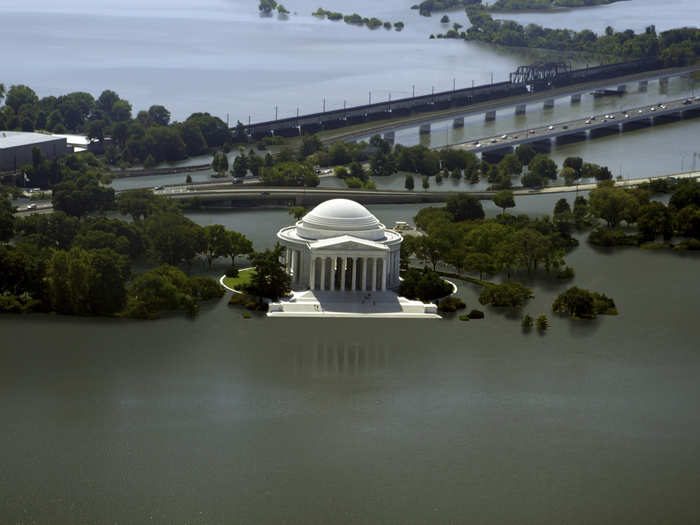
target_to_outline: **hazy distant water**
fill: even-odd
[[[369,30],[309,16],[320,5],[317,0],[286,2],[293,14],[287,21],[259,17],[256,0],[206,0],[202,2],[152,0],[105,3],[66,0],[62,2],[7,0],[0,5],[0,47],[3,51],[2,81],[6,84],[27,83],[43,95],[85,90],[98,95],[105,87],[114,89],[140,109],[155,103],[165,104],[179,120],[195,111],[204,110],[234,120],[263,120],[274,118],[276,104],[279,117],[321,110],[325,96],[327,109],[368,102],[370,90],[374,101],[411,95],[413,84],[418,93],[450,89],[454,78],[459,86],[488,82],[493,71],[495,80],[505,80],[516,65],[530,61],[526,55],[453,40],[428,40],[428,34],[446,30],[437,15],[426,19],[410,9],[411,1],[403,0],[345,2],[340,0],[321,2],[325,8],[407,23],[404,31]],[[580,25],[602,31],[605,26],[642,28],[652,20],[659,29],[700,21],[697,1],[675,0],[651,11],[652,0],[632,0],[604,8],[548,14],[517,15],[518,20],[576,27]],[[466,25],[466,16],[462,10],[450,13],[452,19]]]

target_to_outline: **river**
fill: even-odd
[[[551,315],[549,304],[566,284],[545,278],[529,280],[536,296],[524,311],[550,314],[552,326],[547,334],[522,334],[518,320],[488,307],[483,321],[383,321],[244,318],[223,299],[205,307],[195,321],[176,315],[152,323],[39,315],[0,317],[0,401],[2,468],[0,475],[0,514],[6,523],[396,523],[621,523],[696,522],[699,514],[700,460],[696,443],[700,431],[698,330],[697,256],[631,249],[612,252],[595,250],[583,243],[566,258],[577,271],[576,284],[605,292],[615,298],[621,315],[579,323]],[[200,224],[222,222],[247,233],[259,247],[270,246],[274,231],[291,220],[284,210],[191,215]],[[419,206],[374,206],[370,209],[387,223],[412,216]],[[457,282],[469,308],[479,307],[474,286]],[[538,208],[550,209],[554,198],[545,197]]]
[[[552,298],[571,283],[523,276],[536,295],[523,312],[550,315],[551,330],[524,334],[513,315],[487,307],[484,321],[244,318],[223,299],[204,306],[196,320],[173,314],[153,323],[52,315],[0,316],[0,523],[168,523],[178,524],[355,523],[614,524],[699,523],[700,457],[700,384],[698,255],[633,249],[599,250],[582,242],[566,259],[576,270],[574,284],[613,296],[621,315],[577,322],[551,315]],[[520,61],[512,55],[457,41],[427,41],[424,33],[439,31],[439,18],[421,18],[403,2],[354,2],[352,9],[364,15],[404,20],[403,33],[372,31],[314,19],[307,14],[320,6],[304,0],[285,7],[300,14],[285,21],[258,18],[254,2],[206,0],[194,7],[180,0],[128,0],[108,9],[94,3],[6,0],[1,7],[0,47],[13,50],[13,60],[3,63],[3,82],[32,84],[42,96],[85,88],[95,94],[112,87],[140,108],[163,102],[179,120],[200,109],[224,116],[269,118],[277,103],[283,115],[317,109],[325,95],[329,105],[364,102],[368,90],[379,93],[450,88],[453,75],[465,84],[487,80],[488,69],[504,75]],[[556,161],[577,153],[626,177],[679,171],[697,159],[697,121],[688,121],[555,148]],[[190,213],[198,224],[220,223],[247,234],[259,249],[273,245],[275,231],[292,221],[284,208]],[[684,0],[651,11],[646,0],[634,0],[603,8],[621,10],[622,16],[596,19],[600,29],[610,22],[621,30],[653,15],[658,27],[686,24],[696,3]],[[517,197],[514,213],[550,214],[558,195]],[[368,207],[386,224],[413,218],[421,205],[381,205]],[[531,110],[520,122],[510,115],[492,125],[497,132],[540,120],[541,110]],[[468,308],[479,308],[476,287],[456,281]],[[578,109],[560,103],[552,110],[558,118],[594,107]],[[115,181],[133,187],[162,178]],[[684,93],[693,87],[671,82],[671,93]],[[393,177],[377,183],[402,187],[402,177]],[[666,96],[652,84],[643,97]],[[485,125],[474,120],[468,129],[481,134]],[[221,260],[209,274],[218,276],[227,265]],[[335,0],[322,7],[343,11],[342,3]],[[550,25],[573,14],[554,14]],[[488,215],[499,212],[487,201]]]

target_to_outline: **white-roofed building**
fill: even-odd
[[[388,229],[360,203],[346,199],[331,199],[317,206],[294,225],[282,229],[277,234],[280,244],[286,248],[286,268],[291,278],[293,290],[348,291],[381,291],[399,287],[400,246],[403,239],[397,232]]]
[[[68,146],[66,138],[34,132],[4,131],[0,131],[0,171],[18,170],[24,165],[32,163],[32,149],[37,146],[45,157],[50,158],[66,155],[73,152],[73,148]]]

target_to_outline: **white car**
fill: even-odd
[[[504,135],[501,136],[501,139],[505,140],[506,138],[507,140],[508,136],[504,134]]]
[[[35,209],[37,208],[37,204],[35,203],[31,203],[27,205],[26,209],[28,210]]]
[[[591,120],[590,119],[586,119],[588,120],[585,120],[585,124],[591,124]]]
[[[551,124],[549,127],[548,125],[548,130],[553,130],[554,128],[553,124],[552,126]]]

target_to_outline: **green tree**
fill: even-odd
[[[557,164],[546,155],[542,154],[537,154],[530,162],[528,165],[528,171],[538,177],[544,179],[556,179],[557,175]]]
[[[231,237],[225,227],[218,224],[208,225],[203,227],[204,239],[204,251],[208,264],[209,269],[211,269],[213,261],[216,258],[229,256],[232,250],[231,241]]]
[[[427,175],[422,177],[422,185],[423,189],[427,190],[430,186],[429,178]]]
[[[131,119],[132,106],[128,101],[120,99],[114,102],[111,109],[111,117],[114,122],[125,122]]]
[[[169,111],[165,107],[161,105],[152,105],[148,111],[149,120],[153,124],[161,126],[166,126],[169,124],[171,115]]]
[[[314,187],[318,185],[320,180],[317,174],[312,170],[310,166],[296,162],[281,162],[272,167],[263,168],[261,177],[263,184],[271,186],[299,186]]]
[[[622,220],[632,220],[632,217],[636,216],[639,208],[639,204],[633,196],[627,191],[621,188],[609,187],[600,187],[591,191],[589,197],[589,204],[590,210],[593,215],[606,221],[609,228],[616,228]]]
[[[21,107],[27,104],[33,106],[37,104],[39,100],[36,94],[32,89],[25,85],[13,85],[7,92],[5,99],[5,104],[9,107],[13,109],[15,113],[19,113]]]
[[[513,309],[520,308],[529,299],[533,297],[531,290],[519,283],[512,281],[504,281],[503,283],[497,284],[488,284],[484,286],[479,297],[480,304],[484,305],[488,304],[499,307],[509,307]]]
[[[567,157],[563,163],[563,168],[571,168],[575,174],[575,178],[581,177],[581,175],[583,164],[583,159],[580,157]]]
[[[248,171],[248,164],[247,159],[245,155],[240,155],[236,157],[235,156],[232,168],[232,174],[238,178],[242,178],[246,176]]]
[[[258,7],[260,12],[267,14],[270,14],[277,6],[277,4],[276,0],[260,0],[259,5]]]
[[[318,136],[314,134],[315,135],[303,135],[300,147],[299,154],[301,159],[303,159],[322,149],[323,145]]]
[[[515,154],[518,158],[523,166],[528,166],[530,162],[536,155],[535,151],[530,145],[524,144],[526,145],[519,145],[515,150]]]
[[[459,193],[455,195],[448,197],[446,204],[446,210],[452,217],[452,221],[459,222],[469,220],[482,219],[485,215],[481,203],[474,197],[465,193]]]
[[[515,207],[515,203],[512,191],[508,190],[502,190],[495,194],[492,199],[495,205],[502,209],[504,215],[506,208],[510,208]]]
[[[637,226],[642,237],[648,240],[652,240],[658,235],[662,235],[665,240],[670,240],[673,235],[673,217],[668,208],[659,202],[652,202],[640,208],[637,220]]]
[[[230,251],[228,255],[231,257],[232,265],[235,265],[235,257],[242,255],[247,255],[253,253],[253,244],[246,236],[239,232],[231,230],[229,231],[230,243]]]
[[[11,201],[3,196],[0,196],[0,243],[7,242],[14,237],[15,227],[15,223],[14,214],[15,210],[11,203]]]
[[[291,290],[290,285],[290,277],[287,273],[284,267],[280,262],[283,252],[283,248],[278,242],[273,250],[267,249],[262,252],[257,252],[252,255],[251,259],[255,269],[255,273],[247,290],[251,293],[259,297],[263,297],[276,300],[280,297],[286,295]]]
[[[159,126],[149,127],[146,132],[145,139],[145,146],[149,154],[152,155],[157,162],[172,162],[184,159],[187,155],[185,145],[180,135],[176,129],[168,127]]]
[[[288,213],[298,221],[299,220],[305,215],[307,214],[308,210],[303,206],[294,206],[289,208]]]
[[[414,189],[414,179],[413,175],[408,174],[405,178],[405,185],[404,183],[405,189],[406,189],[410,191]]]
[[[212,169],[220,176],[224,176],[228,170],[228,160],[227,156],[223,151],[219,151],[214,154],[212,162]]]
[[[196,255],[205,251],[205,240],[202,228],[181,214],[173,212],[166,212],[151,216],[144,221],[144,229],[151,243],[153,255],[157,261],[175,266],[183,262],[189,266]]]

